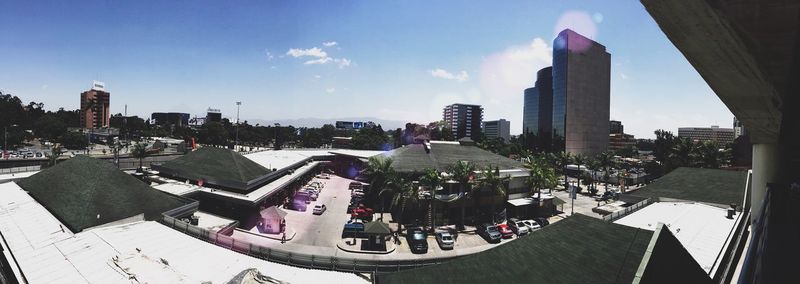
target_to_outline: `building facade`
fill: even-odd
[[[104,83],[95,81],[91,89],[82,93],[80,97],[80,126],[83,128],[102,128],[109,127],[110,123],[110,93],[105,90]]]
[[[483,109],[480,105],[458,104],[453,104],[445,107],[443,111],[443,119],[446,123],[446,127],[449,127],[453,136],[456,140],[466,137],[477,140],[480,134],[483,115]]]
[[[552,123],[553,97],[553,84],[552,67],[545,67],[537,72],[537,78],[534,87],[526,89],[524,93],[523,116],[523,137],[526,147],[532,149],[550,150]]]
[[[608,148],[608,123],[610,115],[610,55],[606,50],[604,46],[571,30],[567,29],[559,33],[554,41],[553,56],[553,146],[555,151],[565,151],[575,154],[581,154],[593,156],[602,152]]]
[[[221,122],[222,120],[222,115],[220,110],[216,109],[208,108],[205,123],[212,122]]]
[[[619,121],[611,120],[609,124],[609,128],[610,134],[623,134],[624,132],[624,128],[623,124]]]
[[[164,113],[158,112],[156,113],[152,113],[151,118],[157,126],[158,125],[164,126],[166,125],[185,126],[189,126],[189,121],[190,115],[187,113],[178,113],[174,112]]]
[[[743,135],[747,135],[747,132],[743,124],[735,117],[734,118],[733,126],[734,132],[734,139],[738,138],[738,137]]]
[[[612,151],[617,151],[636,146],[636,140],[633,135],[621,133],[610,133],[609,136],[609,145],[608,149]]]
[[[488,121],[483,122],[483,127],[482,127],[485,137],[489,139],[498,138],[502,138],[504,142],[508,143],[511,137],[510,134],[510,121],[503,119]]]
[[[683,127],[678,129],[678,137],[687,138],[697,142],[714,141],[721,145],[725,145],[733,142],[735,138],[735,131],[731,128],[721,128],[718,126],[713,126],[709,127]]]

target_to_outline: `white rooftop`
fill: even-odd
[[[385,153],[387,153],[385,151],[373,150],[361,150],[341,149],[338,149],[334,150],[330,150],[329,153],[339,155],[349,156],[353,157],[362,158],[368,158]]]
[[[300,162],[313,156],[321,156],[330,155],[325,148],[318,150],[278,150],[264,151],[243,155],[247,158],[269,169],[282,169],[298,162]]]
[[[251,268],[256,268],[263,274],[281,281],[300,283],[317,282],[323,278],[325,282],[342,283],[363,283],[367,281],[353,274],[298,268],[270,262],[237,253],[199,240],[155,222],[137,222],[114,226],[90,229],[74,235],[45,209],[14,183],[0,184],[0,229],[8,245],[3,253],[13,252],[11,261],[16,260],[29,283],[130,283],[133,275],[141,283],[198,283],[202,282],[225,283],[242,271]]]
[[[739,216],[738,211],[733,219],[726,218],[728,210],[699,203],[683,202],[658,202],[645,207],[618,220],[613,223],[654,231],[659,223],[663,222],[707,273],[712,269],[719,253],[723,248],[729,234],[733,229],[736,220]]]

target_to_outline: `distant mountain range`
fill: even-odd
[[[306,127],[321,127],[325,124],[335,125],[336,121],[366,122],[371,121],[382,126],[383,130],[387,130],[399,128],[405,128],[406,122],[393,120],[388,120],[371,117],[347,117],[343,118],[309,118],[287,119],[268,120],[258,119],[247,119],[248,124],[253,125],[259,124],[263,126],[269,125],[273,125],[274,123],[278,123],[283,126]]]

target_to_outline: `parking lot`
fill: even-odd
[[[310,203],[306,212],[285,209],[287,213],[285,217],[287,226],[296,232],[295,237],[286,243],[272,242],[270,246],[279,247],[283,245],[282,249],[303,250],[307,253],[326,254],[333,254],[338,256],[390,259],[416,259],[425,258],[448,257],[474,253],[514,240],[516,235],[509,239],[504,239],[498,244],[490,244],[480,236],[476,234],[473,227],[467,226],[467,230],[459,233],[453,226],[437,228],[441,231],[449,231],[454,234],[456,242],[453,250],[441,250],[433,235],[429,235],[427,239],[429,250],[424,254],[413,254],[410,249],[404,236],[400,236],[396,251],[385,255],[369,255],[347,252],[337,249],[336,245],[342,238],[343,225],[351,218],[347,211],[350,200],[350,194],[349,185],[353,180],[331,175],[329,179],[321,179],[315,178],[314,181],[321,181],[325,185],[317,200]],[[322,215],[313,215],[312,209],[315,204],[325,204],[327,209]],[[388,223],[393,232],[397,229],[397,224],[392,222],[391,214],[385,213],[384,222]],[[379,218],[379,214],[375,213],[374,219]]]

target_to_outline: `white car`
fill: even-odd
[[[519,236],[528,234],[531,230],[532,230],[528,224],[522,221],[512,218],[510,218],[507,222],[508,227],[516,234]]]
[[[322,214],[326,211],[327,207],[323,204],[318,204],[314,206],[313,210],[313,214],[317,215],[321,215]]]
[[[320,174],[316,175],[316,178],[323,179],[330,179],[330,175],[326,174],[322,173],[324,174]]]
[[[441,249],[453,249],[455,241],[452,235],[448,232],[440,232],[436,233],[436,239]]]
[[[526,220],[520,221],[523,223],[528,227],[530,232],[532,232],[541,229],[541,227],[537,221],[533,220],[528,219],[530,220]]]

